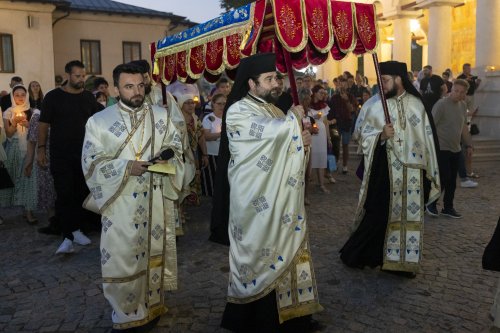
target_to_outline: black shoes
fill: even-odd
[[[448,209],[443,208],[441,211],[441,215],[443,215],[447,217],[455,219],[459,219],[462,218],[462,215],[457,212],[454,208]]]
[[[414,279],[416,277],[416,273],[412,272],[400,271],[387,270],[381,269],[381,271],[391,274],[403,277],[410,279]]]
[[[430,205],[426,206],[426,213],[429,215],[433,217],[438,217],[439,215],[439,213],[435,204],[428,204]]]
[[[109,332],[111,333],[147,333],[149,332],[156,326],[160,319],[160,316],[157,317],[151,321],[141,326],[129,328],[130,329],[113,329]]]

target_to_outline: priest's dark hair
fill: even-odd
[[[118,87],[119,78],[122,73],[133,74],[143,74],[142,70],[139,66],[129,63],[125,64],[121,64],[115,67],[113,71],[113,77],[114,87]]]
[[[137,66],[140,68],[141,68],[143,74],[145,73],[149,73],[151,68],[147,60],[142,59],[140,60],[136,60],[129,62],[129,64]]]

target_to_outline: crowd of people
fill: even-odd
[[[452,82],[451,70],[441,77],[432,74],[432,66],[427,66],[415,77],[401,62],[381,62],[382,87],[370,86],[365,76],[346,72],[332,80],[333,85],[306,75],[296,78],[299,105],[293,106],[292,92],[285,88],[285,78],[275,71],[275,55],[261,54],[242,60],[234,82],[222,77],[207,95],[196,85],[177,82],[163,90],[151,80],[151,67],[146,60],[138,60],[117,66],[113,72],[113,84],[116,96],[110,95],[108,82],[102,77],[86,77],[84,64],[76,60],[65,65],[66,80],[45,95],[38,81],[31,81],[26,88],[21,77],[14,76],[10,83],[11,91],[1,98],[0,161],[12,180],[13,186],[0,190],[0,207],[22,206],[27,224],[37,224],[36,211],[45,212],[49,223],[38,231],[63,237],[56,254],[74,253],[74,244],[84,246],[92,243],[86,232],[101,230],[101,261],[105,296],[113,308],[113,331],[118,332],[152,328],[165,310],[163,292],[176,288],[176,237],[183,235],[183,224],[190,219],[188,206],[199,205],[201,196],[213,197],[210,240],[230,246],[230,278],[228,303],[223,316],[222,326],[235,331],[304,332],[317,326],[310,316],[321,310],[308,241],[305,206],[310,204],[309,195],[314,183],[323,194],[331,193],[326,184],[335,184],[337,162],[340,176],[348,174],[349,146],[352,139],[357,140],[363,159],[356,173],[362,178],[361,192],[355,218],[355,230],[341,250],[341,260],[350,267],[381,266],[383,270],[413,278],[420,268],[424,214],[461,218],[453,203],[457,174],[462,187],[478,187],[471,162],[473,148],[469,128],[471,119],[476,113],[473,96],[481,80],[471,74],[469,63],[464,65],[462,74]],[[380,91],[386,98],[391,122],[387,124],[380,101]],[[298,284],[306,292],[295,298],[290,296]],[[436,207],[442,192],[444,196],[441,212]]]

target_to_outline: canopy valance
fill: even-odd
[[[284,55],[289,52],[292,68],[301,70],[310,64],[319,65],[326,61],[330,52],[334,60],[341,60],[349,53],[360,54],[376,51],[378,41],[375,5],[331,0],[260,0],[226,13],[219,17],[151,44],[152,60],[155,64],[155,79],[167,84],[177,79],[183,82],[192,82],[203,76],[210,82],[215,82],[224,71],[232,78],[241,58],[249,56],[257,52],[275,52],[277,56],[277,69],[283,73],[287,72],[287,60]]]

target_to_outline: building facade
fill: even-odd
[[[118,64],[142,58],[150,60],[149,44],[168,35],[188,28],[195,25],[183,17],[171,14],[128,5],[108,0],[87,1],[83,0],[61,1],[57,0],[29,1],[10,1],[0,1],[0,90],[8,90],[11,76],[21,76],[26,86],[31,80],[39,81],[44,92],[54,88],[56,75],[64,76],[64,65],[71,60],[81,60],[86,66],[87,74],[105,77],[112,86],[112,70]]]
[[[379,44],[377,52],[380,61],[395,60],[407,63],[409,69],[419,69],[427,64],[432,65],[434,74],[440,75],[445,69],[451,69],[455,78],[461,73],[463,63],[471,63],[473,74],[479,76],[482,81],[476,93],[475,103],[479,110],[475,123],[480,127],[482,137],[500,139],[500,67],[500,1],[493,0],[357,0],[355,1],[375,4],[379,21]],[[335,62],[331,59],[318,69],[317,77],[329,81],[346,70],[354,73],[358,70],[362,70],[372,84],[376,83],[374,67],[371,55],[366,55],[359,57],[352,55],[340,62]]]

